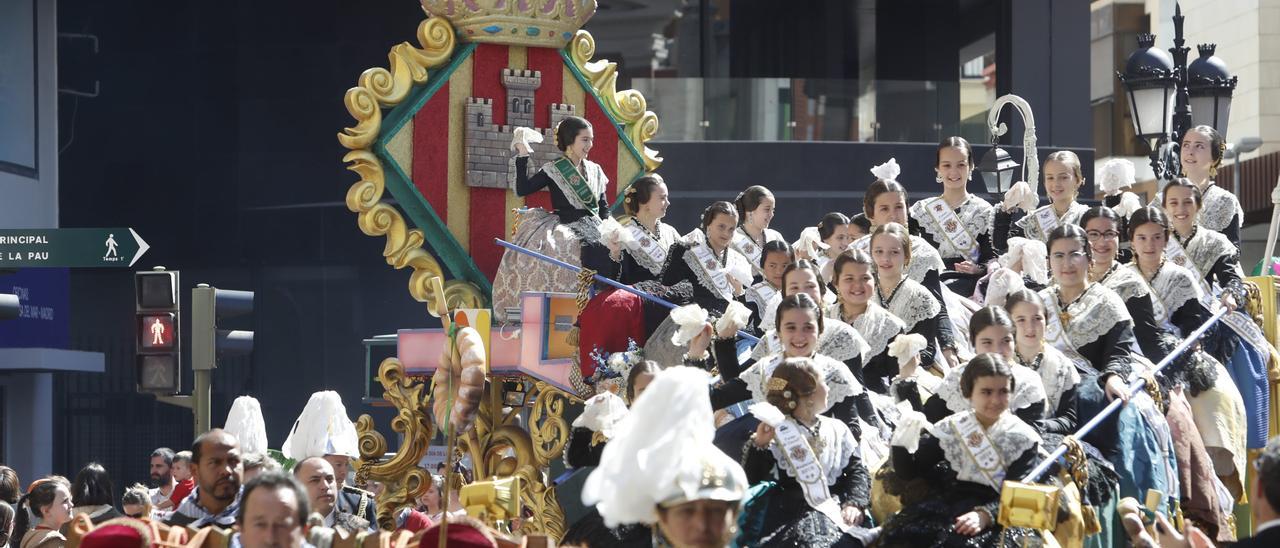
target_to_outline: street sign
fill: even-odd
[[[0,268],[31,267],[130,267],[149,249],[149,245],[131,228],[67,228],[63,229],[0,229]]]

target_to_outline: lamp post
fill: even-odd
[[[1182,173],[1176,151],[1182,136],[1194,125],[1210,125],[1225,137],[1233,92],[1238,78],[1230,75],[1224,62],[1214,55],[1216,47],[1213,43],[1197,46],[1200,56],[1188,66],[1186,57],[1191,48],[1186,47],[1183,32],[1184,19],[1179,4],[1175,4],[1174,26],[1175,30],[1174,46],[1166,52],[1154,47],[1155,36],[1148,33],[1138,35],[1139,49],[1130,55],[1123,72],[1116,72],[1128,96],[1131,117],[1136,135],[1151,144],[1151,166],[1157,179],[1170,180]]]
[[[1013,184],[1013,172],[1019,165],[1007,152],[996,144],[999,137],[1008,132],[1006,124],[997,122],[1004,106],[1011,105],[1021,114],[1025,128],[1023,138],[1024,156],[1022,180],[1026,181],[1034,188],[1038,183],[1038,175],[1039,163],[1036,148],[1035,123],[1029,103],[1019,96],[1010,94],[997,98],[988,114],[988,128],[991,135],[993,146],[983,157],[976,168],[982,175],[987,191],[994,196],[1002,196]]]

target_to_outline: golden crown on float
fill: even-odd
[[[563,48],[573,36],[595,13],[598,6],[596,0],[420,0],[423,7],[428,13],[449,20],[464,41],[542,47]]]

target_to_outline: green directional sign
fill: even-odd
[[[132,228],[66,228],[62,229],[0,229],[0,268],[29,267],[131,267],[150,247]]]

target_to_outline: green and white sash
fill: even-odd
[[[593,187],[592,182],[566,157],[562,157],[543,166],[543,171],[548,174],[575,208],[594,212],[599,206],[599,194]],[[589,164],[584,159],[582,167],[587,168]]]
[[[979,252],[978,244],[975,237],[968,233],[955,211],[951,209],[941,197],[937,197],[929,202],[925,208],[929,216],[941,231],[942,235],[953,248],[961,252],[971,261],[977,261]]]
[[[827,481],[827,475],[818,459],[815,451],[794,419],[788,418],[775,426],[776,440],[782,448],[783,456],[791,466],[795,479],[801,487],[807,503],[828,518],[841,529],[845,528],[840,506],[838,500],[831,495]],[[839,450],[833,447],[829,450]]]

